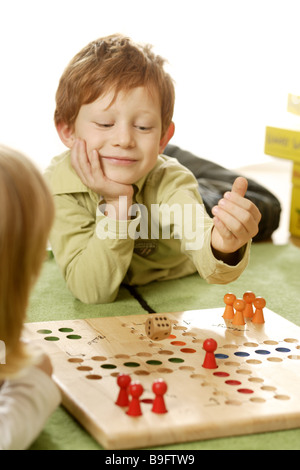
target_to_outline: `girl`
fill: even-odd
[[[26,315],[26,310],[31,290],[38,276],[45,254],[48,235],[54,216],[52,198],[40,173],[28,159],[18,152],[0,145],[0,340],[2,345],[0,359],[0,449],[25,449],[33,442],[42,429],[47,419],[61,401],[59,391],[51,379],[52,367],[48,357],[34,353],[21,341],[21,334]]]

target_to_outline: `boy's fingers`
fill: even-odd
[[[91,166],[93,170],[98,172],[101,170],[101,166],[99,154],[97,151],[98,150],[93,150],[90,155],[89,161],[90,159]]]
[[[242,177],[237,177],[234,182],[232,186],[232,192],[238,193],[240,196],[244,197],[246,193],[248,187],[248,183],[246,178]]]
[[[84,141],[76,140],[71,150],[71,162],[73,167],[83,183],[86,185],[88,184],[88,180],[90,173],[90,164],[86,154],[85,145]]]
[[[78,161],[79,159],[79,152],[78,145],[77,141],[76,141],[73,146],[71,150],[71,162],[72,166],[77,172],[80,171],[80,166]]]

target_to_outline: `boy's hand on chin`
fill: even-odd
[[[127,210],[131,206],[133,194],[133,186],[120,183],[110,180],[103,172],[99,154],[97,150],[93,150],[89,155],[87,154],[85,141],[77,138],[71,150],[71,162],[72,166],[83,183],[86,186],[104,199],[107,205],[112,205],[117,210],[116,217],[119,218],[119,197],[124,195],[127,199]],[[123,216],[120,218],[124,218],[124,212],[125,206],[122,210]]]

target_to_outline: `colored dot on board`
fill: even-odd
[[[228,377],[230,374],[226,372],[218,371],[219,372],[215,372],[212,374],[218,377]]]
[[[241,382],[237,380],[226,380],[225,383],[229,385],[235,386],[236,385],[241,385]]]
[[[270,351],[266,350],[257,350],[255,351],[257,354],[266,355],[270,354]]]
[[[249,353],[242,351],[238,351],[233,354],[239,357],[246,357],[250,355]]]
[[[162,363],[161,361],[155,360],[150,360],[146,361],[147,364],[152,365],[161,365]]]

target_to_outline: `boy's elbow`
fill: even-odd
[[[90,305],[105,304],[114,302],[116,296],[108,296],[102,295],[104,296],[98,295],[84,295],[86,294],[81,295],[77,295],[73,292],[74,297],[82,303]]]
[[[74,291],[69,288],[69,289],[75,298],[81,302],[85,304],[102,304],[111,303],[115,301],[117,294],[110,294],[112,295],[96,292],[78,292]]]
[[[118,289],[112,292],[107,288],[103,286],[94,286],[88,285],[87,286],[83,279],[82,282],[75,282],[69,278],[65,280],[69,290],[76,299],[85,304],[101,304],[110,303],[114,302],[118,294]]]

